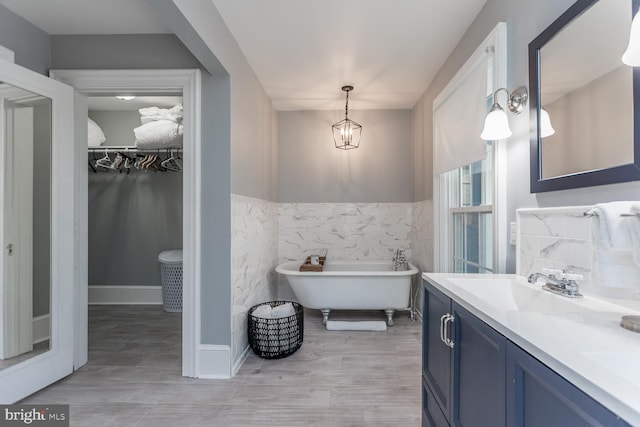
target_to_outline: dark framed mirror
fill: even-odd
[[[622,64],[621,57],[627,45],[633,13],[639,10],[640,0],[578,0],[529,44],[530,118],[530,164],[531,192],[535,193],[640,180],[640,69]]]

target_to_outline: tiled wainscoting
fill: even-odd
[[[418,267],[421,272],[433,272],[433,203],[430,199],[426,201],[418,202],[412,204],[412,211],[411,242],[412,253],[411,262]],[[421,276],[417,275],[414,280],[412,291],[416,307],[421,314],[422,312],[422,295]]]
[[[232,195],[231,201],[232,217],[232,288],[233,312],[232,324],[233,336],[232,359],[235,370],[244,357],[248,348],[247,325],[247,315],[249,308],[258,303],[277,299],[277,275],[274,268],[277,263],[278,237],[277,214],[278,208],[276,203],[237,195]]]
[[[518,234],[517,247],[516,274],[527,276],[534,272],[539,272],[544,268],[565,269],[583,275],[585,279],[580,282],[581,289],[589,289],[591,285],[591,257],[592,251],[591,218],[584,216],[584,212],[591,208],[588,206],[576,207],[524,209],[517,210]]]
[[[292,299],[293,295],[285,279],[280,284],[274,269],[278,263],[291,260],[300,260],[317,249],[328,249],[328,259],[391,260],[396,249],[405,249],[406,256],[422,271],[432,271],[433,245],[432,201],[413,203],[278,203],[232,194],[231,204],[232,212],[233,362],[236,367],[242,360],[248,349],[247,336],[247,313],[250,307],[261,302],[277,299]],[[421,304],[419,276],[412,291],[417,305]]]

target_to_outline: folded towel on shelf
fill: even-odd
[[[183,119],[183,106],[180,104],[178,104],[173,107],[169,109],[165,109],[156,107],[149,107],[138,109],[141,116],[141,124],[149,123],[153,121],[164,120],[169,120],[175,123],[181,123]]]
[[[88,147],[98,147],[102,145],[106,140],[105,134],[98,124],[90,118],[88,118]]]
[[[593,243],[612,250],[624,251],[631,250],[632,244],[631,235],[628,223],[623,215],[629,213],[632,206],[639,202],[627,201],[621,201],[619,202],[614,202],[598,204],[593,207],[592,226]]]
[[[183,125],[169,120],[159,120],[144,124],[134,129],[136,147],[143,149],[154,149],[177,148],[182,147],[183,129]]]
[[[326,324],[326,330],[337,331],[341,330],[352,331],[386,331],[387,327],[386,322],[382,321],[338,321],[328,320]]]

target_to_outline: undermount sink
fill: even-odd
[[[582,313],[605,312],[627,312],[623,307],[587,296],[578,299],[561,296],[543,290],[541,286],[527,283],[525,279],[520,280],[500,278],[484,278],[480,276],[476,278],[450,278],[449,281],[454,285],[502,311],[512,311],[546,313]]]

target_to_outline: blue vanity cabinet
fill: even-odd
[[[434,287],[425,281],[423,331],[423,425],[436,427],[445,426],[489,426],[496,427],[505,426],[505,376],[506,338],[484,323]],[[453,341],[447,345],[447,338]],[[445,321],[447,315],[450,320]]]
[[[629,425],[589,396],[525,351],[510,341],[507,348],[507,366],[509,382],[509,388],[507,394],[507,410],[508,426],[513,427],[596,426],[610,427]]]
[[[427,284],[424,294],[423,315],[423,358],[422,363],[423,379],[429,389],[423,390],[423,411],[438,409],[444,414],[450,414],[450,403],[452,395],[452,349],[442,341],[442,318],[451,312],[451,299],[438,290]],[[427,412],[428,416],[436,420],[442,419],[441,414]],[[431,420],[429,425],[436,427],[443,425]]]

